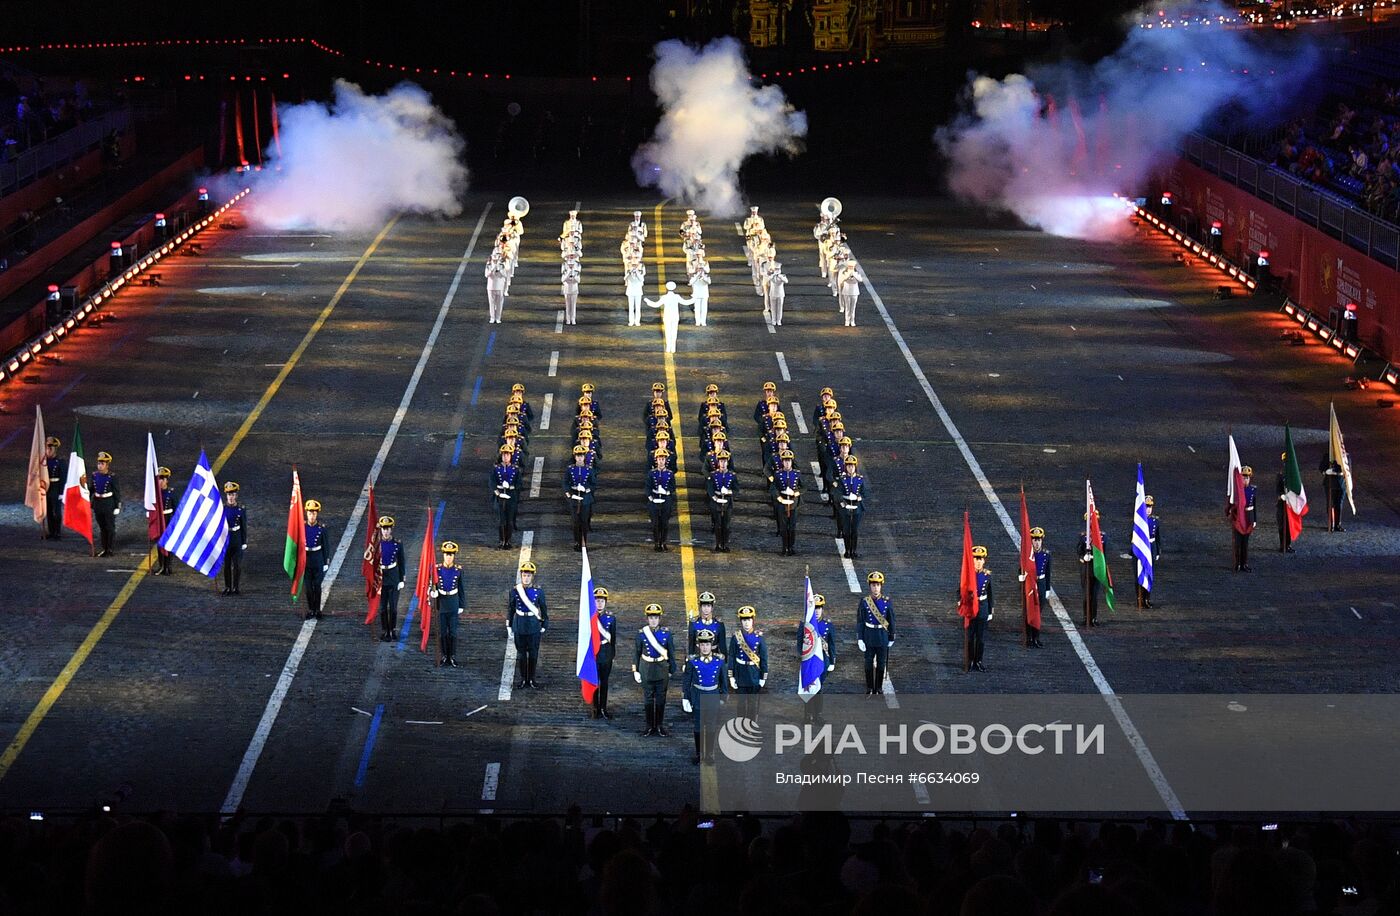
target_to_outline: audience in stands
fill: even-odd
[[[48,87],[41,77],[27,77],[21,82],[9,76],[0,76],[0,135],[3,139],[3,157],[12,159],[25,150],[60,134],[91,118],[99,109],[83,80],[77,80],[61,91]]]
[[[851,821],[837,814],[809,814],[787,819],[718,819],[706,830],[688,810],[675,819],[589,822],[578,816],[517,820],[489,817],[441,825],[350,815],[302,819],[100,815],[65,823],[16,819],[0,822],[0,912],[26,916],[54,913],[224,916],[228,914],[473,914],[578,914],[582,916],[759,916],[828,914],[955,916],[1275,916],[1400,913],[1400,859],[1391,829],[1352,821],[1261,829],[1224,824],[1011,821],[979,827],[927,819],[881,823]]]
[[[1354,199],[1372,213],[1390,221],[1400,221],[1400,86],[1378,83],[1353,104],[1341,102],[1316,124],[1310,136],[1310,127],[1303,119],[1288,124],[1274,164],[1304,179],[1340,192]]]

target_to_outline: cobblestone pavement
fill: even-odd
[[[1056,585],[1072,618],[1080,607],[1075,547],[1088,475],[1102,510],[1120,606],[1082,639],[1108,686],[1119,693],[1384,692],[1396,689],[1399,422],[1368,393],[1343,389],[1347,367],[1319,347],[1284,347],[1281,320],[1250,299],[1213,300],[1214,275],[1172,262],[1167,244],[1143,234],[1122,245],[1068,241],[1001,225],[940,200],[846,199],[843,225],[890,320],[863,294],[856,329],[844,329],[817,267],[813,201],[757,196],[791,282],[783,327],[769,332],[732,221],[704,220],[714,277],[710,328],[683,325],[674,361],[693,549],[652,552],[642,500],[642,407],[653,381],[668,379],[655,312],[628,329],[616,246],[635,206],[651,222],[649,286],[684,273],[676,232],[682,210],[635,195],[580,200],[586,252],[578,326],[559,328],[557,228],[574,200],[534,200],[504,324],[486,325],[482,263],[508,195],[472,197],[458,221],[399,220],[390,227],[232,454],[219,479],[238,479],[251,518],[243,598],[227,598],[186,567],[169,579],[141,578],[0,779],[0,808],[74,808],[102,802],[126,783],[133,807],[215,810],[224,802],[304,624],[280,571],[290,467],[299,467],[306,495],[323,502],[332,546],[339,543],[380,453],[376,497],[415,562],[427,511],[440,512],[439,533],[461,543],[468,591],[457,670],[440,670],[413,637],[385,646],[364,623],[360,519],[328,598],[329,616],[314,628],[240,801],[254,811],[321,811],[337,799],[366,810],[431,812],[445,809],[651,811],[702,799],[687,727],[673,689],[672,739],[641,739],[641,699],[622,658],[614,672],[614,722],[586,719],[573,672],[578,565],[558,488],[579,384],[594,381],[603,410],[604,455],[590,556],[596,580],[610,588],[628,654],[644,603],[660,600],[672,627],[683,628],[687,561],[728,620],[740,604],[755,604],[773,650],[769,690],[793,689],[795,628],[807,568],[839,626],[841,662],[829,690],[864,690],[851,636],[856,580],[882,569],[900,616],[891,674],[897,693],[1088,693],[1098,689],[1060,624],[1047,616],[1044,651],[1021,648],[1013,541],[909,363],[915,360],[997,497],[1014,516],[1021,486],[1057,560]],[[114,320],[75,336],[56,363],[6,390],[0,424],[0,525],[7,610],[0,650],[0,735],[10,742],[143,562],[144,531],[139,494],[146,431],[182,486],[202,446],[213,457],[230,442],[371,243],[371,238],[216,231],[201,256],[170,263],[164,287],[127,291],[113,305]],[[821,386],[833,386],[871,486],[860,557],[848,577],[809,473],[795,558],[777,555],[750,415],[766,379],[809,420]],[[537,690],[502,701],[505,596],[521,553],[496,549],[484,482],[504,401],[519,380],[538,415],[551,399],[550,424],[537,423],[530,457],[544,459],[539,491],[519,512],[552,612]],[[88,452],[113,451],[126,498],[118,557],[97,561],[75,537],[42,542],[20,503],[34,402],[66,443],[78,418]],[[712,553],[692,422],[705,384],[715,381],[728,405],[741,486],[731,554]],[[955,596],[964,508],[989,556],[999,598],[983,674],[963,674]],[[1223,511],[1226,430],[1258,471],[1262,509],[1250,574],[1231,574]],[[1141,460],[1162,520],[1165,549],[1152,611],[1134,609],[1129,542],[1135,463]],[[1329,400],[1335,400],[1358,471],[1358,514],[1341,534],[1326,533],[1319,475]],[[1276,552],[1271,502],[1284,421],[1291,421],[1314,508],[1294,555]],[[468,248],[463,276],[387,451],[385,441]],[[810,473],[811,437],[797,435],[799,466]]]

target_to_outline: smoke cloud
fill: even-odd
[[[256,223],[275,229],[310,228],[338,231],[363,231],[377,228],[395,212],[457,216],[461,211],[460,196],[467,186],[468,172],[461,159],[465,144],[452,121],[434,106],[426,90],[405,82],[381,96],[367,95],[358,85],[337,79],[332,103],[307,102],[282,109],[280,113],[280,158],[270,158],[266,167],[251,179],[256,191],[248,198],[248,213]]]
[[[744,210],[737,177],[744,160],[757,153],[798,153],[807,130],[806,114],[795,110],[777,86],[753,86],[739,43],[733,38],[721,38],[698,50],[675,40],[658,44],[650,84],[664,111],[654,136],[634,153],[632,163],[639,185],[660,188],[662,192],[708,210],[718,216],[735,216]]]
[[[1112,194],[1138,195],[1154,167],[1174,152],[1179,141],[1223,107],[1237,102],[1256,117],[1281,105],[1288,86],[1296,87],[1314,63],[1307,48],[1265,50],[1255,30],[1223,27],[1217,17],[1235,20],[1236,12],[1211,4],[1192,3],[1144,9],[1130,18],[1128,35],[1118,50],[1092,66],[1068,63],[1043,66],[999,80],[981,75],[971,75],[960,116],[935,132],[935,142],[949,160],[949,188],[957,195],[995,210],[1012,212],[1025,222],[1055,235],[1104,239],[1127,229],[1122,205]]]

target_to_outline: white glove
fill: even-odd
[[[121,510],[120,507],[116,507],[118,508],[115,508],[113,514],[116,515],[120,515]]]
[[[463,614],[463,610],[459,608],[458,612],[457,610],[457,615],[460,616]]]
[[[761,678],[760,679],[759,686],[763,688],[766,684],[766,676]]]
[[[324,565],[323,566],[323,573],[327,572],[329,568],[328,564]]]
[[[246,550],[248,546],[246,543],[241,546],[242,551],[243,550]]]
[[[895,641],[895,636],[891,635],[888,640],[888,644],[892,646]]]
[[[405,586],[405,582],[400,582],[397,586],[397,590],[402,590]]]
[[[1026,579],[1026,574],[1023,572],[1018,574],[1018,581],[1023,583]]]
[[[513,632],[512,628],[508,625],[506,629],[507,637],[508,639],[513,637]]]
[[[830,665],[826,668],[827,673],[834,672],[835,668],[836,667],[834,663]]]
[[[737,690],[737,682],[735,678],[731,676],[729,679],[730,686],[732,690]]]
[[[634,670],[633,672],[634,680],[637,684],[641,684],[642,680],[641,675],[639,671]]]
[[[858,649],[862,652],[866,652],[866,645],[863,639],[858,639],[857,643]]]
[[[542,627],[540,633],[542,635],[543,635],[547,632],[546,628]]]
[[[692,713],[693,711],[692,705],[690,699],[682,699],[682,705],[683,711],[687,713]]]

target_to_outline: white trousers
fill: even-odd
[[[489,323],[498,323],[502,322],[504,302],[504,290],[488,290]]]
[[[783,308],[785,296],[785,292],[776,294],[770,294],[768,298],[768,309],[770,313],[770,319],[773,325],[778,326],[782,325]]]
[[[702,296],[693,296],[693,306],[696,326],[706,326],[708,318],[708,295]]]
[[[840,305],[845,317],[845,326],[851,327],[855,327],[855,314],[858,294],[851,295],[842,295],[838,296]]]
[[[576,311],[578,294],[576,290],[564,293],[565,319],[566,323],[572,325],[576,324]]]
[[[640,326],[641,322],[641,313],[643,294],[639,287],[635,292],[629,288],[627,295],[628,305],[628,326]]]
[[[663,327],[665,338],[665,352],[675,354],[679,325],[679,309],[664,308],[662,318]]]

